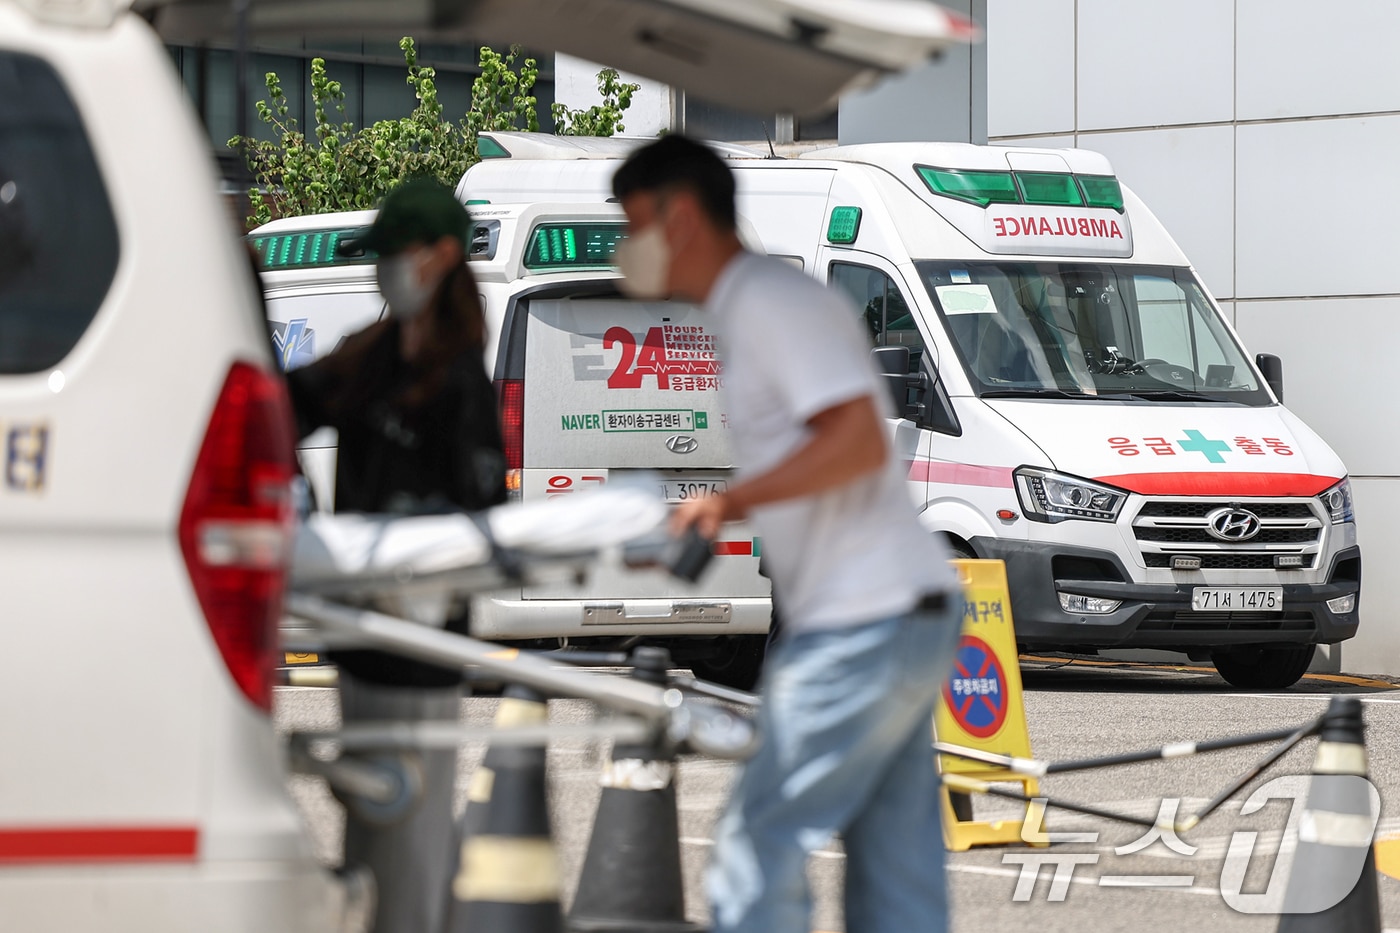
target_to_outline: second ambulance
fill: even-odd
[[[1252,360],[1176,243],[1144,204],[1119,182],[1106,158],[1092,152],[909,142],[817,150],[794,160],[733,159],[740,208],[767,249],[852,295],[902,412],[890,425],[895,446],[908,462],[910,490],[930,531],[945,534],[958,554],[1006,560],[1018,643],[1028,650],[1086,652],[1117,648],[1159,648],[1211,660],[1228,682],[1248,688],[1281,688],[1298,681],[1318,645],[1339,643],[1357,633],[1361,566],[1348,473],[1328,444],[1282,405],[1281,364],[1269,355]],[[541,157],[538,141],[504,133],[493,136],[501,154],[468,170],[458,195],[481,202],[606,200],[616,160]],[[511,158],[513,145],[532,158]]]

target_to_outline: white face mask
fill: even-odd
[[[382,258],[378,261],[376,271],[379,290],[388,303],[390,313],[402,319],[418,317],[427,306],[436,290],[438,282],[434,281],[426,282],[422,280],[419,269],[419,256],[416,250],[408,250],[393,256]]]
[[[669,294],[668,281],[671,258],[671,251],[665,236],[662,222],[657,221],[638,234],[631,236],[619,243],[614,255],[614,261],[623,276],[620,287],[624,294],[639,300],[657,300],[665,297]]]

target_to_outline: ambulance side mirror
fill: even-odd
[[[929,388],[929,380],[923,372],[910,372],[911,355],[908,346],[886,346],[874,348],[871,352],[876,368],[884,377],[898,416],[919,422],[927,412],[927,404],[922,398],[924,390]],[[911,389],[919,390],[914,401],[909,400]]]
[[[1283,377],[1282,362],[1277,355],[1260,353],[1256,357],[1255,363],[1280,404],[1283,400]]]

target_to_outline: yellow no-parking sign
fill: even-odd
[[[952,668],[935,711],[934,732],[940,742],[1011,757],[1031,758],[1031,749],[1024,708],[1017,648],[1004,562],[987,560],[953,560],[965,595],[961,636]],[[1024,819],[981,822],[959,818],[948,794],[972,782],[1021,784],[1030,798],[1038,794],[1038,781],[994,766],[950,755],[938,755],[940,773],[946,776],[940,795],[943,809],[945,842],[949,848],[959,852],[975,845],[999,845],[1029,841],[1039,845],[1040,807],[1029,805]],[[1027,833],[1027,823],[1035,828]]]

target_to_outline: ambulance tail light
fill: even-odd
[[[507,469],[506,480],[508,494],[511,499],[519,499],[521,495],[521,485],[523,461],[524,407],[523,379],[503,379],[495,381],[499,403],[503,443]]]
[[[179,542],[193,588],[214,641],[233,680],[245,696],[262,711],[270,712],[279,620],[294,518],[291,485],[295,469],[292,416],[284,384],[275,376],[245,363],[234,363],[217,399],[188,487],[178,526]]]

